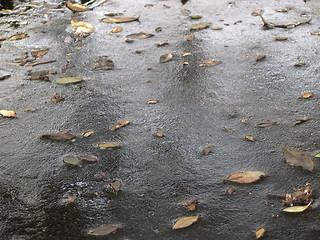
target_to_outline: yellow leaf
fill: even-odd
[[[149,99],[148,104],[154,104],[158,103],[158,100],[150,100]]]
[[[259,180],[263,177],[267,175],[266,174],[260,171],[249,171],[245,172],[237,172],[232,174],[225,179],[227,181],[229,181],[239,183],[251,183],[255,182]]]
[[[312,98],[310,97],[314,96],[314,93],[310,92],[306,93],[300,96],[300,98],[305,99]]]
[[[198,65],[201,66],[214,66],[218,65],[222,63],[222,61],[206,61]]]
[[[311,202],[307,205],[303,206],[296,206],[288,207],[282,210],[285,212],[293,212],[297,213],[298,212],[302,212],[304,211],[311,205],[312,201],[309,201]]]
[[[85,138],[89,137],[90,136],[95,132],[93,131],[87,131],[89,132],[85,132],[82,136]]]
[[[0,110],[0,115],[3,117],[12,118],[16,118],[16,114],[15,111],[9,110]]]
[[[139,17],[115,17],[113,18],[107,18],[101,19],[101,21],[111,23],[126,23],[128,22],[139,21]]]
[[[157,131],[156,134],[156,136],[161,138],[165,136],[161,131]]]
[[[16,40],[20,40],[25,38],[29,36],[28,35],[24,33],[20,34],[17,34],[13,36],[8,39],[9,41]]]
[[[99,146],[98,147],[101,149],[108,149],[106,148],[111,149],[119,148],[121,147],[120,144],[116,143],[101,143],[97,145]]]
[[[181,218],[175,222],[173,226],[172,225],[172,229],[178,229],[185,228],[190,226],[194,223],[197,222],[200,216],[201,215],[198,215],[194,216]]]
[[[261,228],[257,230],[255,234],[256,235],[256,239],[259,239],[263,237],[266,231],[264,228]]]
[[[67,2],[66,6],[72,11],[77,12],[82,12],[88,10],[88,7],[85,6],[80,4],[76,3]]]
[[[118,33],[122,31],[124,29],[121,27],[115,27],[117,28],[113,28],[111,32],[114,33]]]
[[[75,34],[88,35],[94,32],[94,26],[90,23],[83,21],[76,21],[76,20],[72,18],[71,20],[71,24],[75,31]]]

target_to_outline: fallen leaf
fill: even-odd
[[[194,20],[200,19],[203,17],[199,15],[194,15],[189,17]]]
[[[117,143],[113,143],[109,142],[110,143],[102,143],[98,144],[98,147],[101,149],[114,149],[121,148],[121,145]]]
[[[297,150],[285,148],[283,150],[285,161],[291,165],[298,167],[301,167],[309,171],[313,171],[315,166],[315,164],[312,156],[306,153]]]
[[[286,37],[276,37],[275,40],[278,41],[285,41],[289,39]]]
[[[188,41],[190,41],[194,39],[195,38],[195,34],[190,34],[192,35],[188,35],[184,38]]]
[[[293,194],[285,194],[285,200],[281,201],[287,206],[300,205],[305,205],[304,203],[312,201],[311,197],[312,195],[312,184],[308,183],[306,183],[304,189],[300,188],[296,190],[295,191]]]
[[[246,119],[242,119],[241,121],[240,119],[240,122],[246,125],[248,124],[248,121]]]
[[[110,128],[111,131],[115,131],[119,129],[120,128],[127,126],[129,123],[130,125],[130,121],[122,121],[124,122],[120,122],[116,125],[115,125]]]
[[[71,195],[66,198],[68,199],[65,199],[65,203],[69,204],[74,202],[77,198],[77,196],[73,195]]]
[[[222,30],[224,28],[220,27],[213,27],[210,29],[215,30]]]
[[[28,109],[24,109],[24,111],[29,112],[33,112],[37,110],[36,108],[26,108]]]
[[[63,158],[63,162],[68,165],[79,167],[82,167],[80,159],[76,156],[67,156]]]
[[[256,57],[256,61],[260,61],[266,58],[266,55],[258,55],[260,56]]]
[[[65,98],[57,95],[55,97],[54,95],[51,99],[52,102],[57,103],[61,102],[65,100]]]
[[[256,239],[259,239],[263,237],[266,231],[264,228],[262,228],[258,229],[255,233]]]
[[[85,138],[89,137],[90,136],[95,132],[93,131],[89,131],[82,134],[84,135],[81,135]]]
[[[56,62],[56,60],[46,60],[48,61],[34,62],[29,63],[25,66],[33,66],[31,67],[43,64],[46,64]]]
[[[113,28],[111,31],[111,33],[118,33],[122,31],[123,29],[123,28],[119,26],[120,27]]]
[[[16,112],[11,110],[0,110],[0,114],[2,117],[11,118],[16,118]]]
[[[94,32],[94,26],[90,23],[83,21],[77,21],[73,18],[71,18],[71,24],[74,30],[75,30],[75,34],[77,34],[86,36]]]
[[[226,194],[228,195],[232,195],[235,191],[235,188],[234,188],[230,186],[230,188],[229,186],[226,190]]]
[[[43,138],[53,140],[59,140],[64,141],[74,139],[76,136],[70,133],[70,131],[66,130],[67,131],[62,131],[58,133],[48,134],[42,135],[41,138]]]
[[[63,77],[65,78],[60,78],[55,81],[59,84],[71,84],[78,83],[82,81],[82,77]]]
[[[77,157],[82,161],[84,161],[90,163],[95,163],[99,160],[98,159],[96,156],[88,155],[82,155]]]
[[[211,146],[207,146],[202,149],[202,154],[205,155],[209,155],[210,152],[211,154],[213,147]]]
[[[155,28],[155,31],[158,33],[162,31],[162,27],[159,27]]]
[[[184,5],[189,1],[187,0],[181,0],[181,3]]]
[[[187,16],[191,14],[191,11],[186,9],[182,9],[184,10],[181,10],[181,13],[186,16]]]
[[[111,23],[126,23],[128,22],[139,21],[139,17],[114,17],[112,18],[107,18],[101,19],[101,21]]]
[[[190,226],[196,222],[197,222],[200,216],[201,215],[198,215],[194,216],[181,218],[176,221],[172,227],[173,230],[178,229],[185,228]]]
[[[110,186],[113,190],[116,195],[117,195],[120,190],[121,190],[122,182],[121,180],[114,180],[110,185]]]
[[[137,39],[144,39],[149,38],[155,36],[152,34],[145,33],[143,32],[139,32],[141,33],[136,33],[125,36],[128,38]]]
[[[252,142],[256,142],[256,141],[255,137],[251,136],[252,135],[248,135],[244,137],[246,138],[245,139]]]
[[[172,60],[173,56],[171,53],[168,53],[161,55],[159,60],[161,64],[162,63],[168,62]]]
[[[319,153],[314,156],[315,157],[320,158],[320,153]]]
[[[18,34],[11,36],[8,40],[8,41],[19,40],[29,37],[27,34],[23,33],[19,34]]]
[[[267,175],[263,172],[259,171],[249,171],[245,172],[239,172],[233,173],[224,180],[238,183],[252,183],[257,181],[261,179],[261,178],[266,176]]]
[[[206,61],[201,63],[200,62],[199,66],[214,66],[218,65],[222,63],[222,61]]]
[[[32,50],[31,55],[36,58],[38,58],[43,56],[50,50],[48,49],[43,49],[45,50],[33,51]]]
[[[186,209],[190,211],[194,211],[196,208],[198,203],[199,203],[198,199],[194,199],[190,200],[186,202],[182,203],[182,204]]]
[[[259,9],[254,11],[250,14],[253,16],[260,16],[263,12],[263,10],[261,9]]]
[[[165,136],[162,132],[158,130],[155,134],[156,136],[161,138]]]
[[[190,52],[185,52],[181,54],[183,55],[181,56],[185,56],[183,57],[188,56],[192,55],[192,53]]]
[[[298,212],[302,212],[309,208],[309,207],[312,203],[312,201],[310,201],[308,205],[302,206],[294,206],[288,207],[282,210],[282,211],[287,212],[292,212],[296,213]]]
[[[311,35],[320,35],[320,32],[311,32]]]
[[[96,236],[106,236],[112,233],[114,233],[123,226],[119,224],[105,224],[93,229],[90,229],[87,233],[87,235]]]
[[[104,172],[100,172],[96,174],[95,173],[94,178],[95,180],[100,181],[105,180],[103,179],[107,176],[106,175]]]
[[[314,93],[310,92],[308,92],[300,96],[301,99],[308,99],[314,96]]]
[[[88,7],[85,6],[77,3],[67,2],[66,4],[67,8],[74,12],[82,12],[88,10]]]
[[[275,9],[276,12],[288,12],[288,9]]]
[[[201,23],[193,25],[190,29],[191,30],[201,30],[209,27],[213,24],[210,22],[203,22],[205,23]]]
[[[8,79],[12,76],[10,75],[2,75],[4,76],[0,76],[0,81]]]
[[[183,61],[183,65],[189,65],[189,62],[185,61],[184,63]]]
[[[256,126],[258,128],[263,128],[271,126],[277,124],[277,122],[264,122],[266,123],[261,123]]]
[[[165,46],[169,44],[167,41],[163,41],[161,42],[160,42],[156,44],[158,48],[159,47]]]
[[[110,58],[109,60],[108,56],[99,56],[97,61],[96,62],[95,66],[95,70],[112,70],[114,67],[114,63]]]
[[[150,100],[149,99],[148,104],[154,104],[158,103],[159,100]]]
[[[298,121],[293,125],[298,125],[307,121],[311,119],[310,117],[305,117],[303,118],[296,118],[293,120]]]
[[[297,63],[292,66],[296,67],[301,67],[306,65],[306,63],[304,62],[299,62],[301,63]]]

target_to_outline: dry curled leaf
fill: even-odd
[[[225,181],[229,181],[239,183],[252,183],[257,181],[261,179],[261,178],[266,176],[267,175],[263,172],[259,171],[248,171],[246,172],[239,172],[233,173],[225,179]]]
[[[314,96],[314,93],[312,92],[308,92],[300,96],[301,99],[308,99]]]
[[[191,30],[200,30],[205,29],[211,26],[213,24],[210,22],[203,22],[205,23],[201,23],[193,25],[190,29]]]
[[[89,163],[95,163],[99,160],[98,159],[96,156],[88,155],[81,155],[77,157],[82,161]]]
[[[309,207],[312,203],[312,201],[310,201],[308,205],[302,206],[294,206],[288,207],[282,210],[285,212],[294,212],[292,213],[302,212],[309,208]]]
[[[171,53],[168,53],[161,55],[159,60],[161,64],[162,63],[168,62],[172,60],[173,56]]]
[[[67,2],[66,4],[67,8],[74,12],[82,12],[88,10],[88,7],[85,6],[77,3]]]
[[[256,61],[260,61],[266,58],[266,55],[260,55],[256,57]]]
[[[83,138],[86,138],[90,136],[95,132],[93,131],[90,131],[86,132],[82,134]]]
[[[263,122],[265,123],[261,123],[256,126],[258,128],[263,128],[271,126],[277,124],[277,122]]]
[[[71,20],[71,24],[74,30],[75,30],[75,34],[83,35],[86,36],[94,32],[94,26],[90,23],[83,21],[76,21],[73,17]]]
[[[295,118],[294,120],[296,121],[294,125],[298,125],[307,121],[311,119],[310,117],[304,117],[302,118]]]
[[[65,141],[73,139],[76,137],[75,135],[71,134],[69,130],[64,130],[66,131],[62,131],[58,133],[46,134],[41,136],[41,138],[49,139],[52,140],[56,140]]]
[[[196,208],[198,203],[199,203],[198,199],[193,199],[188,201],[187,201],[181,204],[186,208],[186,209],[190,211],[194,211]]]
[[[57,103],[62,102],[66,99],[65,98],[58,95],[56,95],[52,97],[51,100],[52,102]]]
[[[116,195],[117,195],[120,190],[121,192],[122,181],[120,180],[114,180],[111,184],[110,182],[110,186],[113,190]]]
[[[202,149],[202,154],[205,155],[209,155],[210,152],[211,154],[213,147],[211,146],[207,146]]]
[[[158,130],[155,135],[160,138],[161,138],[165,136],[163,132],[162,134],[162,132]]]
[[[128,22],[139,21],[139,17],[114,17],[112,18],[107,18],[101,19],[101,21],[111,23],[126,23]]]
[[[159,100],[150,100],[149,99],[148,104],[157,104]]]
[[[244,137],[246,138],[245,139],[252,142],[256,142],[256,140],[254,136],[248,135]]]
[[[256,239],[259,239],[263,237],[266,231],[264,228],[262,228],[258,229],[255,233]]]
[[[152,34],[145,33],[143,32],[139,32],[141,33],[136,33],[125,36],[128,38],[137,39],[144,39],[149,38],[155,36]]]
[[[285,41],[289,39],[286,37],[276,37],[275,40],[278,41]]]
[[[297,167],[301,167],[309,171],[313,171],[315,166],[314,160],[312,156],[306,153],[297,150],[285,148],[283,150],[284,157],[286,162],[292,165]]]
[[[173,230],[178,229],[185,228],[190,226],[196,222],[197,222],[200,216],[201,215],[198,215],[194,216],[181,218],[176,221],[172,227]]]
[[[124,122],[120,122],[116,125],[115,125],[110,128],[111,131],[115,131],[119,129],[120,128],[127,126],[129,123],[130,125],[130,121],[122,121]]]
[[[194,39],[195,38],[195,34],[193,34],[185,36],[185,39],[188,41],[190,41]]]
[[[10,75],[2,75],[4,76],[0,76],[0,81],[8,79],[12,76]]]
[[[288,12],[288,9],[284,8],[285,9],[275,9],[276,12]]]
[[[288,192],[285,196],[285,200],[281,201],[287,206],[300,205],[305,205],[305,203],[308,203],[313,200],[311,198],[313,189],[312,188],[312,184],[308,183],[306,183],[304,189],[298,189],[292,194],[288,194]]]
[[[123,28],[119,26],[120,27],[113,28],[111,31],[111,33],[118,33],[122,31],[123,29]]]
[[[199,64],[199,66],[214,66],[218,65],[222,63],[222,61],[213,61],[209,60],[211,61],[206,61]]]
[[[262,9],[258,9],[254,11],[250,14],[253,16],[260,16],[263,12],[263,10]]]
[[[115,232],[123,226],[119,224],[105,224],[93,229],[90,229],[87,233],[87,235],[96,236],[106,236],[112,233],[117,233]]]
[[[19,40],[29,37],[27,34],[23,33],[19,34],[18,34],[11,36],[8,40],[8,41]]]
[[[38,58],[43,56],[50,50],[48,49],[43,49],[45,50],[33,51],[32,50],[31,55],[36,58]]]
[[[16,112],[11,110],[0,110],[0,116],[8,118],[16,118]]]
[[[95,70],[112,70],[114,67],[114,63],[110,58],[109,60],[108,56],[99,56],[98,59],[95,64]]]
[[[159,47],[165,46],[169,44],[167,41],[163,41],[161,42],[160,42],[156,44],[158,48]]]
[[[230,186],[230,188],[229,186],[226,190],[226,194],[228,195],[232,195],[235,191],[235,188],[234,188]]]

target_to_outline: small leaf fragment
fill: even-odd
[[[111,23],[126,23],[128,22],[139,21],[139,17],[114,17],[112,18],[107,18],[101,19],[101,21]]]
[[[52,102],[57,103],[61,102],[65,100],[65,98],[58,95],[54,96],[51,98],[51,100]]]
[[[87,233],[87,235],[96,236],[106,236],[112,233],[114,233],[123,226],[119,224],[105,224],[93,229],[90,229]]]
[[[248,135],[244,137],[246,138],[245,139],[252,142],[256,142],[256,140],[254,136]]]
[[[68,204],[73,203],[77,198],[77,196],[75,195],[71,195],[69,196],[65,199],[65,203]]]
[[[262,60],[266,58],[266,55],[260,55],[256,57],[256,60],[257,62]]]
[[[195,38],[195,34],[193,34],[185,36],[185,39],[188,41],[190,41],[194,39]]]
[[[149,38],[155,36],[152,34],[145,33],[143,32],[139,32],[141,33],[136,33],[125,36],[128,38],[137,39],[144,39]]]
[[[253,11],[251,15],[254,16],[260,16],[263,12],[263,10],[261,9],[256,9],[258,10]]]
[[[0,76],[0,81],[8,79],[12,76],[10,75],[2,75],[4,76]]]
[[[263,122],[265,123],[261,123],[256,126],[258,128],[263,128],[271,126],[277,124],[277,122]]]
[[[43,49],[45,50],[33,51],[32,50],[31,55],[36,58],[38,58],[43,56],[50,50],[48,49]]]
[[[249,122],[245,119],[241,119],[240,122],[243,124],[247,125],[248,123]]]
[[[90,131],[86,132],[82,134],[83,138],[86,138],[90,136],[95,132],[93,131]]]
[[[266,231],[264,228],[261,228],[257,230],[255,234],[257,240],[258,239],[259,239],[263,237]]]
[[[158,130],[155,135],[160,138],[161,138],[165,136],[163,132],[162,134],[162,132]]]
[[[239,172],[233,173],[224,180],[238,183],[243,183],[247,184],[248,183],[252,183],[257,181],[261,179],[261,178],[266,176],[267,175],[263,172],[259,171],[248,171],[244,172]]]
[[[159,100],[150,100],[149,99],[148,104],[157,104]]]
[[[188,56],[192,55],[192,53],[190,52],[185,52],[181,54],[183,55],[181,56],[185,56],[183,57]]]
[[[96,156],[88,155],[81,155],[77,157],[82,161],[84,161],[90,163],[95,163],[99,160],[98,159]]]
[[[12,110],[0,110],[0,114],[2,117],[11,118],[16,118],[16,112]]]
[[[286,37],[276,37],[275,40],[278,41],[285,41],[289,39]]]
[[[198,199],[193,199],[188,201],[187,201],[181,204],[186,208],[186,209],[190,211],[194,211],[196,208],[198,203],[199,203]]]
[[[116,195],[117,195],[120,190],[121,190],[122,182],[121,180],[114,180],[110,185],[110,186],[113,190]]]
[[[213,27],[210,29],[215,30],[222,30],[224,28],[220,27]]]
[[[172,60],[173,56],[171,53],[168,53],[161,55],[159,60],[161,64],[162,63],[168,62]]]
[[[213,147],[211,146],[207,146],[202,149],[202,154],[205,155],[209,155],[209,153],[211,153],[213,149]]]
[[[302,212],[309,208],[309,207],[312,203],[312,201],[310,201],[308,205],[302,206],[294,206],[288,207],[282,210],[282,211],[287,212],[294,212],[292,213]]]
[[[288,12],[288,9],[284,8],[285,9],[275,9],[276,12]]]
[[[315,157],[320,158],[320,153],[319,153],[314,156]]]
[[[213,24],[210,22],[203,22],[205,23],[201,23],[193,25],[190,29],[191,30],[201,30],[209,27]]]
[[[101,149],[114,149],[121,148],[121,145],[117,143],[113,143],[109,142],[110,143],[102,143],[98,144],[98,147]]]
[[[22,34],[18,34],[11,36],[8,40],[8,41],[19,40],[29,37],[27,34],[23,33]]]
[[[60,78],[55,81],[59,84],[71,84],[78,83],[82,81],[82,77],[63,77],[65,78]]]
[[[230,186],[226,189],[226,193],[227,195],[231,195],[236,191],[234,190],[236,189],[231,186]]]
[[[67,8],[74,12],[82,12],[88,10],[88,7],[85,6],[77,3],[67,2],[66,7],[67,5]]]
[[[74,30],[75,30],[75,34],[78,34],[86,36],[94,32],[94,26],[90,23],[83,21],[76,21],[73,17],[71,20],[71,24]]]
[[[320,35],[320,32],[311,32],[311,35]]]
[[[306,153],[293,149],[284,148],[283,151],[284,157],[286,162],[292,165],[297,167],[301,167],[309,171],[313,171],[315,166],[315,164],[312,156]]]
[[[298,125],[307,121],[311,119],[310,117],[304,117],[302,118],[295,118],[294,120],[296,121],[294,125]]]
[[[301,99],[308,99],[314,96],[314,93],[312,92],[308,92],[300,96]]]
[[[199,15],[194,15],[189,17],[194,20],[200,19],[203,17]]]
[[[75,138],[77,137],[69,132],[71,131],[62,131],[58,133],[46,134],[41,136],[41,138],[43,138],[53,140],[65,141],[70,140]]]
[[[80,159],[76,156],[67,156],[63,158],[63,162],[68,165],[79,167],[82,167]]]
[[[165,46],[169,44],[167,41],[163,41],[161,42],[160,42],[156,44],[158,48],[159,47]]]
[[[199,64],[199,66],[214,66],[218,65],[222,63],[222,61],[213,61],[209,60],[211,61],[206,61]]]
[[[119,27],[113,28],[111,31],[111,33],[118,33],[122,31],[123,29],[120,25]]]
[[[194,216],[181,218],[176,221],[172,227],[173,230],[178,229],[185,228],[190,226],[196,222],[197,222],[200,216],[201,215],[198,215]]]
[[[114,63],[110,58],[109,60],[108,56],[99,56],[98,59],[95,64],[95,70],[112,70],[114,67]]]
[[[24,111],[29,112],[33,112],[37,110],[36,108],[26,108],[28,109],[24,109]]]
[[[182,9],[184,10],[181,10],[181,13],[186,16],[187,16],[191,14],[191,11],[186,9]]]
[[[120,128],[127,126],[129,123],[130,125],[130,121],[122,121],[124,122],[120,122],[116,125],[115,125],[110,128],[111,131],[115,131],[119,129]]]

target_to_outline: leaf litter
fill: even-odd
[[[179,219],[173,224],[172,228],[173,230],[185,228],[190,226],[199,220],[200,215],[194,215],[196,216],[184,217]]]
[[[283,154],[286,162],[290,164],[291,165],[298,167],[302,167],[304,169],[309,171],[313,171],[315,167],[315,165],[314,160],[312,156],[304,152],[293,149],[285,148],[283,150]]]
[[[112,126],[110,129],[111,131],[115,131],[119,129],[128,125],[129,123],[130,125],[130,121],[124,121],[120,122],[116,125]]]
[[[191,26],[190,30],[200,30],[208,28],[213,24],[210,22],[206,22],[197,24]]]
[[[171,61],[173,57],[172,53],[167,53],[162,55],[161,55],[159,59],[160,64],[161,63],[165,63]]]
[[[89,230],[87,233],[87,235],[96,236],[106,236],[112,233],[113,234],[115,234],[118,229],[122,228],[122,225],[120,224],[105,224],[96,228],[90,229]]]
[[[258,182],[256,181],[260,180],[267,175],[263,172],[259,171],[247,171],[245,172],[239,172],[233,173],[225,179],[223,180],[227,181],[244,184]]]
[[[196,208],[199,202],[198,199],[194,199],[187,201],[183,203],[182,202],[182,206],[184,206],[187,210],[192,211],[194,211]]]
[[[66,131],[60,131],[59,133],[55,133],[45,134],[40,137],[43,138],[51,140],[65,141],[70,140],[76,138],[76,136],[72,134],[71,134],[69,130],[64,130]]]
[[[214,66],[218,65],[222,63],[222,61],[217,61],[211,60],[209,61],[205,61],[199,64],[199,66]]]
[[[152,34],[145,33],[143,32],[139,32],[141,33],[136,33],[125,36],[128,38],[137,39],[144,39],[149,38],[155,36]]]
[[[0,110],[0,116],[7,118],[16,118],[16,112],[12,110]]]
[[[130,22],[139,21],[139,17],[111,17],[109,18],[105,18],[101,19],[102,22],[115,23],[126,23]]]
[[[74,12],[80,12],[87,11],[88,9],[88,7],[81,4],[69,2],[66,3],[67,8]]]
[[[95,70],[112,70],[114,67],[114,62],[109,58],[107,57],[109,56],[99,56],[98,59],[95,64]]]
[[[258,229],[255,233],[256,239],[260,239],[261,238],[265,235],[266,231],[266,229],[262,228]]]
[[[115,194],[117,195],[120,190],[121,192],[122,182],[121,180],[114,180],[113,182],[108,185],[112,188],[112,189]]]

